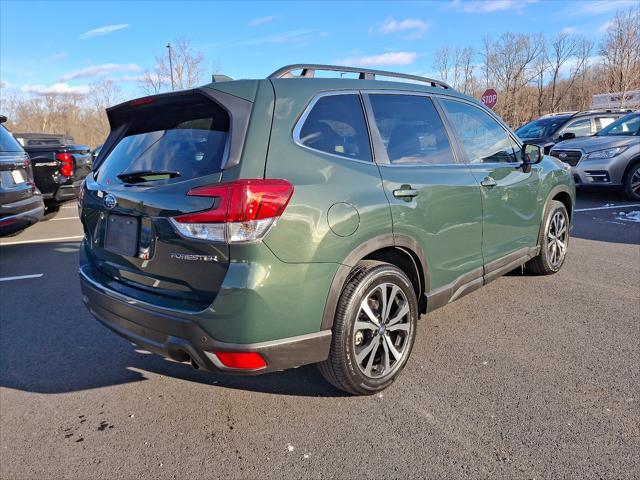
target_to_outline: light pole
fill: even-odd
[[[168,50],[169,60],[170,69],[171,81],[171,88],[173,92],[174,90],[174,77],[172,63],[172,59],[171,46],[168,42],[166,46]]]

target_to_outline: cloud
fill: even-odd
[[[131,24],[116,24],[112,25],[109,25],[90,30],[84,33],[79,37],[82,39],[86,39],[98,36],[103,36],[124,29],[131,27]]]
[[[48,86],[40,84],[34,85],[23,85],[20,89],[21,92],[26,93],[30,93],[38,95],[51,95],[55,94],[74,95],[80,96],[89,93],[90,89],[90,85],[71,86],[67,83],[61,82]]]
[[[622,9],[639,5],[637,0],[595,0],[591,1],[585,1],[572,3],[571,7],[566,10],[566,12],[569,16],[592,15],[597,15],[615,11],[621,9]]]
[[[0,88],[6,88],[10,86],[9,82],[5,81],[0,81]]]
[[[521,12],[527,4],[535,3],[539,0],[482,0],[474,1],[452,0],[449,5],[450,8],[467,13],[488,13],[500,11],[512,10]]]
[[[277,15],[269,15],[271,16],[266,16],[253,19],[248,23],[248,26],[254,27],[270,23],[272,22],[280,16]]]
[[[563,34],[574,34],[578,31],[577,27],[573,26],[567,26],[560,30],[560,33]]]
[[[370,28],[369,32],[372,33],[384,34],[399,33],[407,33],[403,38],[409,40],[421,39],[424,34],[431,26],[430,22],[412,18],[408,18],[398,21],[391,17],[383,22]]]
[[[50,63],[54,63],[64,59],[68,57],[68,53],[64,51],[60,51],[51,55],[46,58],[46,61]]]
[[[255,38],[252,38],[234,43],[234,46],[242,46],[257,45],[265,43],[279,44],[284,43],[301,44],[309,40],[311,36],[318,34],[322,37],[324,32],[320,32],[318,29],[308,28],[303,28],[274,34]]]
[[[89,78],[117,72],[137,72],[142,70],[142,68],[136,64],[110,64],[95,65],[70,72],[60,77],[61,82],[81,78]]]
[[[598,32],[600,33],[604,33],[613,25],[613,21],[612,20],[608,20],[610,21],[605,22],[598,28]]]
[[[377,55],[352,57],[346,58],[339,61],[340,64],[366,67],[371,66],[391,66],[408,65],[414,63],[417,57],[417,53],[413,52],[389,52]]]

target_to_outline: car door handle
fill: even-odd
[[[414,189],[410,188],[412,187],[408,185],[403,185],[401,188],[393,191],[393,195],[397,198],[408,199],[418,196],[418,191]]]
[[[487,176],[479,183],[484,187],[488,187],[488,188],[497,186],[497,184],[496,180],[489,176]]]

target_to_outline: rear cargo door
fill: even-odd
[[[178,233],[170,219],[178,215],[213,208],[214,199],[207,197],[189,196],[188,192],[196,187],[220,183],[222,170],[232,148],[231,139],[232,114],[225,105],[197,91],[153,97],[144,102],[121,106],[109,112],[112,132],[97,160],[94,172],[87,177],[83,194],[81,217],[86,233],[85,251],[87,258],[86,267],[93,269],[92,276],[116,291],[162,306],[192,310],[203,309],[213,301],[227,269],[229,252],[227,244],[185,238]]]
[[[13,203],[29,197],[34,193],[33,177],[29,158],[17,141],[13,137],[3,126],[0,126],[0,201],[4,205]]]

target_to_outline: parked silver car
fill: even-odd
[[[623,188],[627,196],[633,200],[640,200],[640,112],[633,112],[619,119],[592,136],[563,141],[555,145],[551,151],[551,155],[570,165],[577,186],[604,187],[614,187]]]

